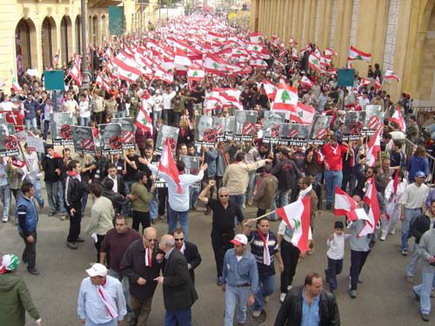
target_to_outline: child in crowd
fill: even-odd
[[[342,270],[343,265],[343,261],[345,242],[346,239],[349,239],[350,235],[343,232],[344,226],[342,221],[336,221],[334,225],[334,232],[327,240],[327,245],[328,249],[327,254],[328,264],[327,269],[325,269],[326,280],[329,285],[331,292],[335,291],[337,287],[337,280],[336,276],[340,274]]]

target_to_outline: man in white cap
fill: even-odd
[[[232,326],[234,321],[234,312],[237,302],[238,306],[237,323],[242,324],[246,323],[247,311],[247,304],[252,305],[255,301],[254,293],[256,295],[258,288],[258,272],[255,258],[252,253],[246,250],[246,245],[248,241],[247,237],[243,234],[237,234],[231,242],[234,244],[234,248],[229,250],[225,253],[222,279],[223,283],[222,288],[225,293],[225,315],[224,326]]]
[[[118,322],[122,321],[127,312],[126,309],[126,303],[121,284],[118,279],[107,275],[107,269],[103,264],[95,263],[92,267],[86,270],[89,276],[82,281],[79,293],[78,302],[78,307],[77,312],[82,323],[91,326],[97,325],[112,326],[118,325]]]

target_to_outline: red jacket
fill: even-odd
[[[343,145],[338,145],[338,144],[334,147],[332,147],[328,142],[327,144],[323,146],[322,152],[324,156],[324,160],[327,165],[329,166],[329,170],[334,171],[341,171],[342,169],[342,155],[347,152],[347,146]]]

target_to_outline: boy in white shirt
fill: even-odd
[[[331,292],[335,291],[337,287],[337,280],[336,276],[340,274],[342,270],[343,265],[343,261],[345,242],[346,239],[349,239],[350,235],[343,232],[344,226],[341,221],[336,221],[334,225],[334,232],[327,240],[327,244],[328,248],[327,254],[328,264],[327,269],[325,269],[326,280],[329,285]]]

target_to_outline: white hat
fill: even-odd
[[[246,245],[248,241],[247,237],[243,234],[239,234],[235,235],[234,239],[230,241],[232,243],[238,245]]]
[[[99,263],[94,263],[91,268],[87,269],[86,271],[90,277],[101,276],[101,277],[105,277],[107,274],[107,269],[104,265]]]

